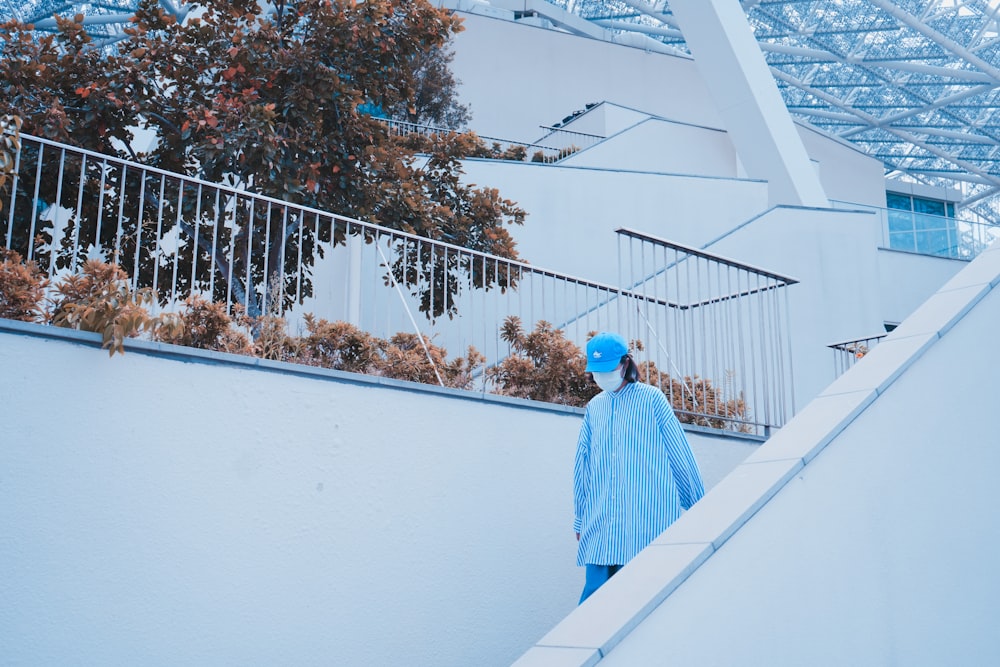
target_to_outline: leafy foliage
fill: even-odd
[[[15,167],[17,153],[20,149],[20,129],[23,121],[19,116],[7,114],[0,117],[0,191],[2,191]],[[3,201],[0,199],[0,211],[3,207]]]
[[[525,333],[520,319],[514,315],[507,318],[501,328],[501,338],[511,346],[512,353],[496,366],[487,370],[487,378],[497,386],[497,393],[518,397],[577,406],[584,406],[599,390],[586,373],[586,359],[579,348],[564,337],[563,333],[544,320],[538,322],[531,333]]]
[[[310,364],[343,371],[363,373],[370,373],[375,368],[381,354],[381,347],[377,338],[348,323],[340,321],[332,322],[306,314],[305,323],[308,334],[303,339],[303,360]]]
[[[471,112],[468,106],[456,102],[458,81],[453,77],[450,66],[455,53],[443,47],[435,47],[418,56],[414,66],[415,84],[415,98],[410,106],[399,104],[387,111],[394,118],[413,123],[455,129],[464,128],[471,118]]]
[[[235,329],[233,321],[227,313],[224,304],[211,302],[199,295],[192,295],[185,300],[183,309],[179,314],[181,327],[174,329],[165,329],[157,333],[156,339],[163,342],[196,348],[243,354],[248,354],[252,347],[246,335]]]
[[[682,381],[660,372],[652,361],[638,364],[640,380],[660,388],[670,399],[680,422],[713,428],[734,430],[746,432],[750,431],[750,425],[742,423],[748,420],[748,410],[742,394],[731,398],[708,379],[697,376],[685,376]]]
[[[425,0],[301,0],[264,9],[253,0],[212,0],[179,24],[153,0],[143,0],[116,55],[94,48],[80,17],[58,19],[58,33],[38,36],[14,21],[0,27],[0,112],[21,114],[26,132],[90,149],[302,205],[327,210],[512,259],[518,255],[506,226],[523,222],[524,212],[494,190],[461,185],[459,161],[477,141],[474,136],[451,133],[438,137],[428,159],[421,158],[379,120],[359,111],[365,105],[431,115],[455,113],[454,84],[447,75],[447,39],[461,29],[459,18]],[[139,279],[165,293],[164,257],[137,252],[143,206],[164,212],[160,236],[182,232],[175,263],[196,268],[191,278],[182,276],[182,294],[215,287],[217,297],[228,287],[256,318],[270,308],[253,287],[268,283],[272,272],[291,276],[300,255],[306,268],[312,267],[324,244],[345,242],[346,230],[329,225],[314,226],[269,207],[248,207],[204,197],[170,179],[147,183],[134,174],[109,173],[96,161],[68,160],[63,168],[71,182],[86,178],[125,196],[117,211],[107,197],[88,200],[75,220],[76,236],[117,252],[116,263],[139,267]],[[455,293],[435,290],[418,281],[432,273],[445,274],[442,255],[424,257],[415,273],[399,271],[400,283],[421,292],[421,308],[431,318],[451,311]],[[30,166],[37,155],[22,151],[21,196],[37,189],[43,202],[76,209],[69,187],[60,191],[55,174],[45,173],[37,184]],[[303,281],[288,281],[277,294],[300,299],[313,293],[308,274]],[[222,210],[232,217],[231,225],[213,230],[218,242],[209,244],[205,228]],[[476,286],[507,288],[503,276],[474,275]],[[19,196],[16,219],[31,217],[31,197]],[[118,211],[128,211],[120,232],[98,220],[117,219]],[[52,243],[52,222],[42,220],[36,232]],[[63,252],[60,268],[76,265]],[[149,146],[136,149],[138,137]]]
[[[137,336],[142,331],[154,333],[161,328],[176,329],[180,324],[175,316],[168,314],[156,317],[151,316],[143,305],[153,303],[155,299],[151,289],[132,291],[125,272],[117,266],[107,264],[94,260],[88,260],[84,265],[80,274],[69,275],[56,284],[57,297],[54,302],[51,320],[54,325],[69,328],[101,333],[103,338],[102,347],[109,350],[109,355],[119,352],[124,353],[124,338]]]
[[[389,377],[431,384],[438,384],[438,379],[446,387],[466,389],[471,387],[475,372],[485,361],[485,357],[470,345],[465,357],[457,357],[447,362],[447,351],[443,348],[433,345],[425,336],[422,341],[416,334],[406,333],[397,333],[389,339],[379,364],[380,374]]]
[[[0,247],[0,318],[28,321],[33,321],[41,315],[41,306],[48,281],[34,262],[24,263],[23,259],[17,252]]]

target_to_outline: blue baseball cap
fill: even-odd
[[[586,372],[609,372],[618,367],[621,362],[622,357],[628,353],[626,340],[616,333],[606,332],[600,332],[588,341],[586,348],[587,363]]]

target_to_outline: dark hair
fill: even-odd
[[[632,358],[630,354],[627,354],[622,357],[622,362],[627,363],[623,375],[623,379],[629,383],[636,383],[639,379],[639,368]]]

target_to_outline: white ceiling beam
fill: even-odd
[[[946,50],[963,59],[987,73],[996,80],[1000,80],[1000,69],[976,55],[950,38],[931,28],[915,17],[888,0],[869,0],[870,3],[878,7],[904,25],[932,40]]]
[[[713,98],[748,176],[768,181],[770,203],[827,207],[828,201],[821,182],[810,160],[741,6],[729,0],[671,0],[671,9],[685,36],[687,44]]]

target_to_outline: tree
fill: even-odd
[[[400,104],[389,110],[391,116],[408,122],[452,129],[464,128],[472,117],[468,106],[457,103],[457,87],[460,82],[455,79],[450,68],[455,53],[442,47],[436,47],[418,56],[415,69],[416,87],[416,95],[411,107]]]
[[[435,137],[430,157],[420,157],[404,138],[391,136],[384,122],[358,111],[362,105],[415,108],[423,63],[461,29],[458,18],[424,0],[303,0],[281,3],[267,12],[252,0],[212,0],[180,25],[153,0],[142,0],[126,38],[111,55],[93,47],[79,17],[58,19],[58,33],[39,37],[16,21],[0,26],[0,112],[23,116],[23,131],[107,154],[136,159],[148,165],[323,210],[330,211],[504,257],[518,257],[506,225],[522,223],[525,213],[495,190],[461,185],[460,159],[477,138],[452,132]],[[98,221],[116,213],[101,198],[87,202],[72,222],[77,236],[116,253],[115,260],[161,290],[173,279],[160,256],[139,251],[143,206],[167,210],[160,236],[179,228],[182,238],[174,263],[195,267],[191,276],[177,276],[182,293],[214,286],[217,296],[229,287],[253,316],[268,310],[263,287],[301,258],[308,269],[329,245],[346,241],[347,228],[333,224],[310,226],[303,215],[204,196],[170,179],[144,184],[137,173],[113,173],[93,161],[67,160],[64,168],[126,195],[118,210],[137,211],[117,230]],[[393,269],[396,280],[417,292],[429,318],[452,312],[454,291],[433,291],[420,280],[445,273],[433,263],[446,261],[439,254],[422,257],[418,271]],[[55,175],[45,172],[37,186],[45,202],[76,208],[70,192],[59,193]],[[280,285],[284,306],[313,293],[309,276]],[[479,287],[510,287],[506,273],[483,274],[471,267],[472,283]],[[44,245],[38,258],[65,266],[83,259]],[[28,194],[36,187],[32,170],[23,166],[38,156],[22,150],[22,172],[17,186]],[[220,210],[231,211],[232,221],[224,228],[208,227]],[[29,198],[21,197],[15,220],[31,216]],[[147,149],[134,148],[139,135],[153,136]],[[52,244],[52,231],[43,224],[35,231]],[[453,87],[444,86],[442,95],[453,95]]]

